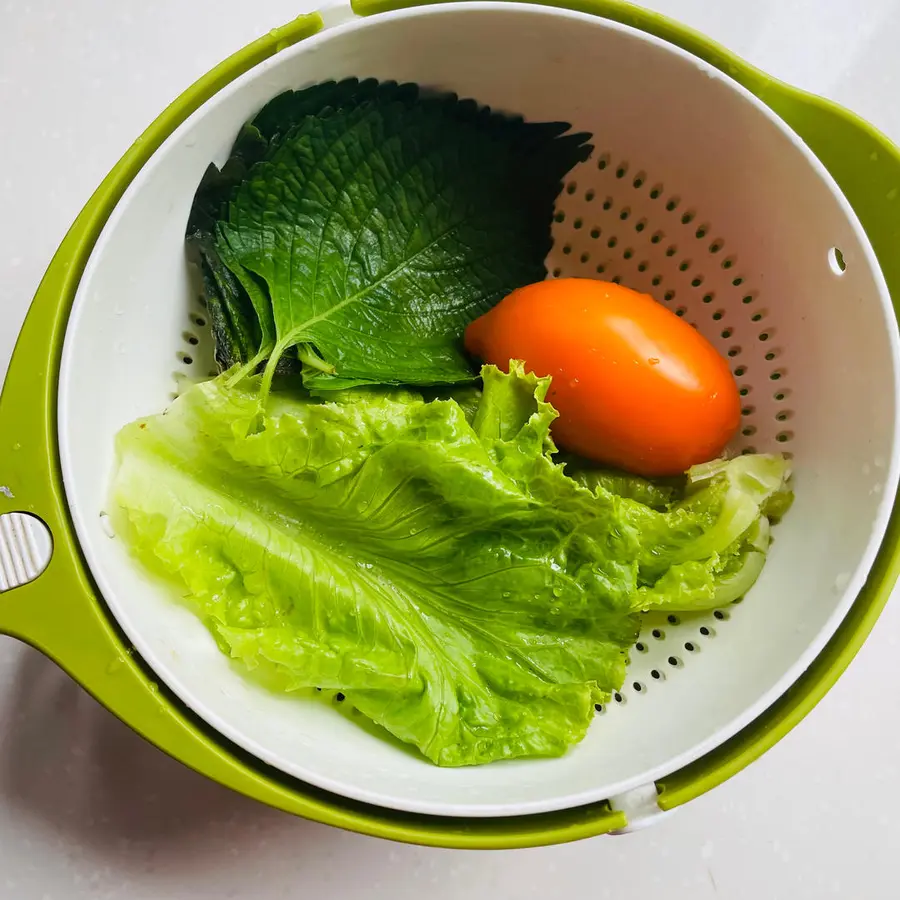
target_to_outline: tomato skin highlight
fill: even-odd
[[[587,459],[647,477],[677,475],[696,464],[719,457],[740,424],[740,396],[727,362],[698,331],[649,296],[610,282],[571,278],[544,281],[518,289],[466,328],[465,345],[470,354],[505,370],[510,359],[521,359],[538,376],[553,376],[548,398],[560,413],[552,429],[558,445]]]

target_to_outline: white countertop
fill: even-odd
[[[343,833],[275,812],[208,782],[142,742],[37,653],[0,638],[0,897],[19,900],[127,898],[133,900],[324,897],[411,900],[542,898],[560,890],[567,897],[666,900],[817,900],[828,897],[874,900],[897,897],[900,793],[900,601],[890,603],[863,651],[833,691],[795,731],[749,769],[649,831],[530,851],[475,853],[414,848]],[[53,251],[88,196],[137,134],[189,83],[235,49],[315,4],[308,0],[190,0],[2,0],[0,18],[0,379],[28,304]],[[850,106],[900,143],[900,0],[645,0],[645,4],[705,31],[773,74]]]

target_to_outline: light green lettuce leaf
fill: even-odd
[[[119,464],[113,491],[121,532],[144,563],[186,584],[189,601],[229,655],[281,690],[321,689],[344,692],[348,704],[440,765],[467,765],[523,756],[557,756],[585,735],[595,703],[620,687],[643,608],[694,608],[752,584],[757,556],[765,550],[759,509],[784,485],[768,461],[757,470],[740,460],[692,477],[686,498],[661,512],[599,485],[588,489],[554,462],[550,429],[557,412],[544,400],[549,381],[533,377],[514,361],[509,374],[485,366],[483,396],[427,400],[413,391],[372,388],[332,392],[327,401],[288,392],[273,393],[261,419],[256,378],[228,388],[223,378],[191,388],[164,414],[133,423],[118,435]],[[736,531],[750,503],[757,512],[752,522]]]
[[[458,765],[526,755],[557,755],[584,736],[595,702],[623,683],[627,649],[636,637],[638,620],[630,611],[629,592],[616,582],[611,588],[595,573],[589,506],[553,509],[537,501],[498,466],[453,400],[426,403],[408,392],[348,392],[327,403],[273,395],[262,432],[252,433],[259,408],[256,395],[214,382],[194,387],[162,415],[128,426],[120,436],[115,501],[127,523],[126,533],[143,559],[186,583],[192,602],[230,654],[250,667],[276,667],[284,685],[342,690],[354,707],[441,765]],[[586,534],[574,539],[580,520],[585,520]]]

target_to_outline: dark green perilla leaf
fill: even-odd
[[[258,319],[247,294],[233,273],[222,261],[210,235],[197,231],[188,237],[188,245],[200,269],[210,324],[215,342],[216,363],[222,371],[247,362],[253,357],[259,347],[260,339]]]
[[[259,341],[251,357],[241,357],[247,372],[268,358],[267,385],[281,357],[297,348],[307,385],[323,392],[364,384],[446,384],[472,381],[475,376],[461,346],[465,326],[515,288],[545,278],[544,259],[550,250],[553,207],[566,172],[592,152],[586,134],[569,134],[565,123],[531,124],[450,95],[424,95],[416,85],[350,80],[323,84],[275,97],[238,136],[232,156],[220,172],[209,171],[198,191],[191,220],[235,277],[244,315],[248,301],[256,315]],[[246,346],[245,335],[226,343]]]

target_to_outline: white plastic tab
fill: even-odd
[[[42,521],[33,516],[23,513],[8,513],[0,517],[0,593],[36,580],[46,568],[52,555],[52,538],[49,531]]]
[[[611,798],[609,802],[612,809],[624,813],[626,817],[627,823],[625,827],[609,833],[616,835],[621,835],[640,830],[650,826],[673,814],[675,810],[665,811],[660,809],[658,803],[658,793],[655,783],[651,782]]]
[[[323,3],[318,10],[323,22],[323,28],[328,29],[343,24],[356,18],[356,14],[353,10],[349,0],[327,0],[327,2]]]

